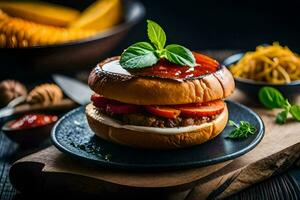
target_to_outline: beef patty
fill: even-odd
[[[177,127],[181,127],[195,125],[200,125],[204,123],[209,122],[215,119],[218,115],[211,116],[207,117],[182,117],[180,116],[174,119],[165,118],[153,115],[149,113],[140,113],[124,114],[120,115],[108,113],[102,110],[99,110],[99,111],[108,115],[114,119],[120,121],[125,124],[141,126],[154,127],[159,127],[161,128],[166,127],[170,128]]]

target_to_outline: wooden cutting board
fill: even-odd
[[[171,199],[204,199],[210,195],[215,197],[219,196],[224,197],[229,195],[266,178],[279,171],[285,170],[295,162],[300,156],[300,123],[295,122],[288,120],[287,124],[283,125],[278,125],[274,123],[275,116],[277,111],[271,111],[256,107],[254,102],[249,102],[249,99],[245,99],[241,93],[237,91],[232,95],[231,99],[245,104],[252,107],[261,117],[265,124],[266,132],[265,136],[259,145],[248,153],[234,160],[199,168],[181,170],[163,171],[149,171],[147,172],[127,171],[115,169],[106,169],[88,165],[73,159],[62,153],[52,146],[48,148],[17,161],[12,167],[10,173],[10,179],[13,185],[19,190],[25,192],[48,194],[56,194],[52,191],[62,191],[77,194],[77,192],[82,192],[94,195],[111,196],[119,196],[123,197],[138,196],[150,198],[158,196]]]

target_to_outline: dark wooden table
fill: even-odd
[[[0,131],[0,198],[1,200],[22,199],[22,195],[17,195],[16,196],[17,192],[13,187],[10,182],[9,177],[9,171],[12,164],[17,160],[25,156],[38,151],[50,145],[50,141],[49,140],[47,141],[39,147],[37,147],[29,149],[23,149],[18,146],[19,145],[15,143],[10,140]]]
[[[7,200],[13,199],[16,193],[16,191],[12,186],[10,183],[8,175],[9,170],[12,162],[14,161],[13,156],[14,158],[14,152],[16,151],[17,147],[15,144],[10,141],[9,140],[3,133],[0,133],[0,199]]]

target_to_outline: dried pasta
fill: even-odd
[[[257,81],[266,82],[274,84],[284,84],[289,83],[296,80],[300,80],[300,57],[295,53],[294,53],[287,47],[280,46],[279,43],[273,43],[273,45],[267,46],[258,46],[254,52],[247,52],[237,63],[230,66],[229,68],[232,73],[234,77],[250,79]]]

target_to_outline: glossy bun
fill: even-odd
[[[222,99],[230,95],[233,91],[235,87],[234,80],[231,74],[226,67],[222,66],[219,70],[200,79],[183,80],[182,82],[168,79],[148,77],[133,77],[119,76],[115,74],[99,72],[99,67],[101,68],[103,65],[114,60],[119,59],[119,57],[114,57],[105,60],[98,65],[98,71],[96,67],[90,74],[88,83],[91,89],[95,92],[102,95],[107,98],[117,100],[121,102],[140,105],[168,105],[183,104],[199,102],[206,102],[219,99]]]

